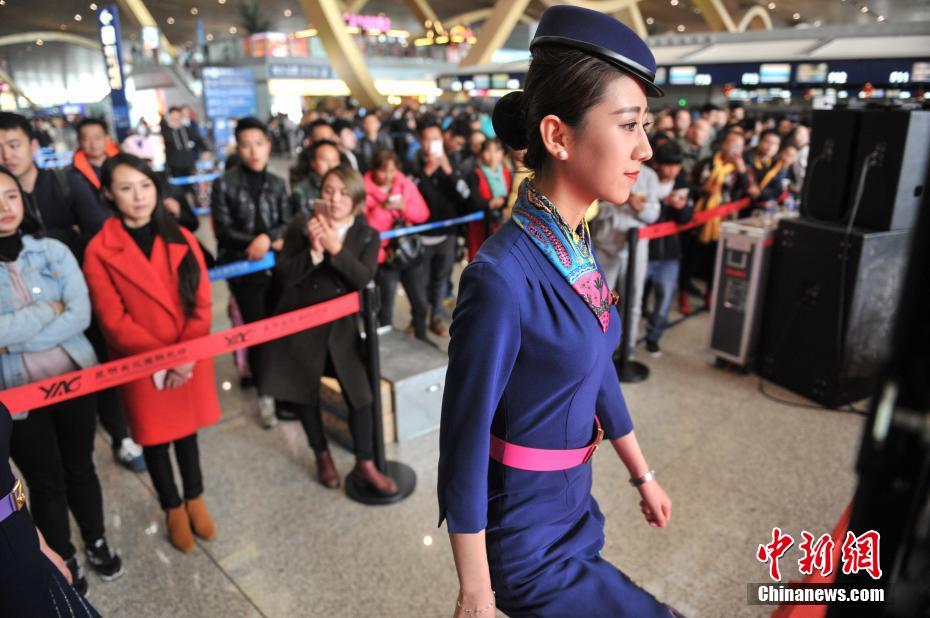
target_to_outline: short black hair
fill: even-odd
[[[782,140],[782,136],[777,130],[773,129],[766,129],[760,133],[759,138],[760,143],[766,136],[772,135],[776,137],[780,141]]]
[[[337,150],[337,152],[341,152],[337,143],[333,141],[329,140],[319,140],[308,147],[308,155],[307,160],[310,161],[314,160],[319,149],[323,147],[331,147]]]
[[[241,133],[247,130],[256,129],[262,132],[265,137],[269,138],[269,132],[266,124],[257,118],[249,116],[250,117],[245,117],[238,120],[234,132],[237,142]]]
[[[455,137],[462,137],[468,139],[473,130],[470,126],[468,121],[460,118],[455,120],[448,126],[444,132],[450,132]]]
[[[681,146],[675,141],[670,140],[658,146],[655,150],[655,162],[660,165],[665,164],[676,164],[681,163],[683,156],[683,151]]]
[[[333,122],[331,126],[335,133],[338,135],[345,129],[353,130],[354,132],[354,127],[352,123],[344,119],[338,119]]]
[[[19,129],[23,131],[31,141],[35,137],[34,130],[28,119],[21,115],[11,112],[0,112],[0,130],[6,130],[4,131]]]
[[[421,135],[427,129],[435,127],[442,132],[442,128],[437,118],[432,113],[421,117],[417,122],[417,132]]]
[[[101,127],[104,133],[108,133],[108,127],[106,123],[103,119],[95,117],[85,117],[80,120],[76,126],[76,131],[79,137],[82,129],[87,126],[91,126],[95,125]]]
[[[323,119],[317,119],[309,124],[306,128],[306,133],[311,136],[313,132],[317,127],[325,126],[335,131],[333,125],[329,122]]]
[[[182,110],[180,106],[170,106],[167,111],[167,113],[177,112],[181,112]]]

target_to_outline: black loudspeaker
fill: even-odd
[[[764,309],[758,369],[762,377],[829,407],[834,407],[864,398],[871,394],[872,381],[887,351],[894,320],[896,316],[910,234],[903,230],[876,232],[853,228],[848,236],[844,227],[810,220],[781,220],[775,243]]]
[[[877,158],[867,170],[861,200],[855,215],[854,226],[877,230],[910,229],[916,222],[919,205],[925,188],[930,150],[930,111],[867,110],[861,113],[852,180],[849,184],[847,198],[848,206],[852,210],[861,175],[866,171],[868,156],[874,152]]]
[[[852,183],[853,165],[861,113],[853,110],[814,110],[806,175],[806,185],[801,206],[804,215],[820,221],[839,222],[845,218],[851,198],[848,188]]]

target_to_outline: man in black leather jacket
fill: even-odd
[[[243,118],[238,121],[235,132],[237,149],[242,164],[233,167],[213,183],[211,203],[214,228],[218,246],[218,263],[224,263],[242,260],[257,261],[265,257],[269,251],[282,249],[284,232],[293,216],[284,180],[266,170],[271,150],[271,143],[267,127],[256,118]],[[245,323],[270,317],[275,306],[278,287],[274,269],[267,269],[231,279],[229,285]],[[259,405],[263,423],[267,429],[275,425],[274,404],[272,399],[259,393]],[[261,355],[263,346],[252,346],[248,351],[250,369],[256,382],[262,369]]]

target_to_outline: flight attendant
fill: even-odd
[[[660,528],[668,525],[672,505],[640,450],[611,359],[620,338],[620,318],[611,293],[593,255],[584,213],[595,200],[625,203],[642,163],[652,157],[646,131],[647,97],[663,94],[654,84],[655,60],[645,43],[630,29],[603,13],[561,5],[545,11],[531,46],[533,56],[523,92],[504,96],[493,112],[495,130],[512,149],[528,148],[525,163],[536,175],[523,183],[511,220],[489,239],[463,273],[453,321],[441,424],[438,493],[441,520],[446,520],[461,587],[454,616],[493,616],[496,608],[511,616],[642,616],[677,616],[599,555],[604,543],[604,518],[590,492],[592,480],[591,458],[603,437],[610,440],[640,494],[642,511],[649,526]]]

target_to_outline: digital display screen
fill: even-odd
[[[913,63],[910,75],[911,81],[916,82],[930,82],[930,62],[917,62]]]
[[[503,89],[507,88],[507,83],[509,78],[509,74],[505,73],[498,73],[491,76],[491,88],[498,89]]]
[[[827,63],[801,63],[797,65],[796,76],[797,83],[818,84],[826,83],[827,79],[828,69]]]
[[[787,63],[781,63],[777,64],[762,64],[760,67],[760,82],[764,84],[772,84],[789,83],[791,74],[791,65]]]
[[[490,88],[491,79],[489,75],[475,75],[473,80],[475,89],[482,90]]]
[[[693,66],[674,66],[670,68],[669,83],[673,85],[693,85],[695,76],[697,73],[697,67]]]

